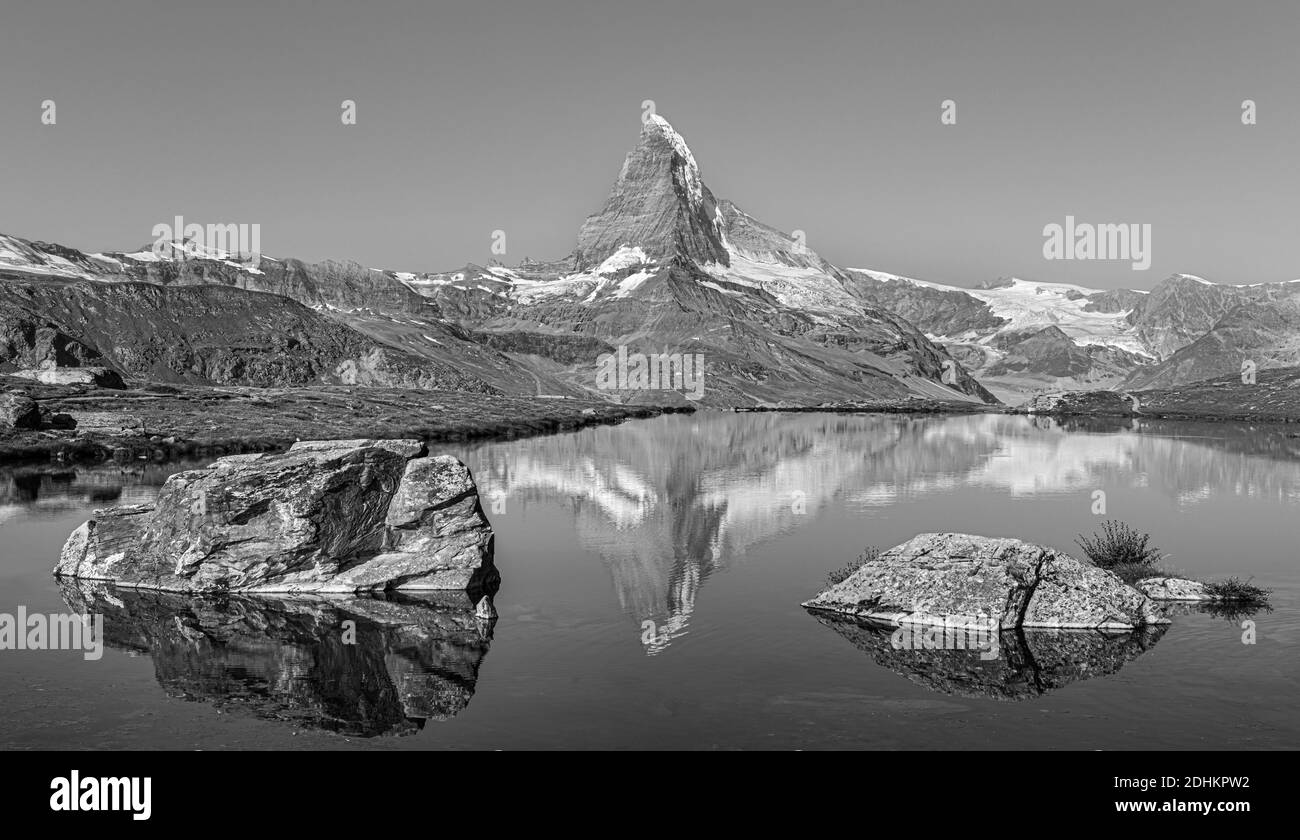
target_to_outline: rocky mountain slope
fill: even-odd
[[[732,405],[804,405],[855,400],[889,401],[920,397],[936,400],[996,402],[948,353],[905,320],[851,293],[848,276],[789,236],[754,219],[710,192],[685,141],[664,119],[651,116],[604,204],[579,230],[576,249],[565,258],[546,263],[527,260],[515,267],[471,265],[456,271],[424,275],[366,268],[352,263],[308,263],[264,257],[256,261],[179,242],[163,249],[95,254],[10,238],[0,239],[0,280],[21,278],[31,284],[56,278],[106,282],[137,281],[174,290],[223,286],[287,297],[359,332],[390,355],[444,374],[446,366],[462,372],[471,388],[477,380],[510,393],[592,395],[628,403]],[[680,354],[704,362],[702,389],[672,378],[647,383],[598,381],[601,356],[623,348],[627,354]],[[151,367],[133,359],[129,373],[144,373]],[[86,347],[107,354],[94,340]],[[203,369],[230,367],[227,360]]]
[[[1242,374],[1244,364],[1253,363],[1255,371],[1300,366],[1300,297],[1263,300],[1240,303],[1227,310],[1203,335],[1180,348],[1158,365],[1136,370],[1125,380],[1125,387],[1137,389],[1176,387],[1209,379]]]
[[[1224,316],[1237,306],[1254,303],[1266,306],[1300,295],[1300,282],[1273,283],[1239,286],[1213,283],[1193,275],[1177,274],[1160,283],[1134,307],[1127,319],[1144,345],[1159,359],[1164,360],[1204,335]]]
[[[51,278],[26,281],[0,279],[0,372],[47,367],[107,367],[133,379],[157,382],[264,386],[333,383],[494,392],[492,386],[454,366],[419,357],[371,339],[344,324],[325,317],[288,298],[213,285],[169,287],[146,283],[73,281]]]

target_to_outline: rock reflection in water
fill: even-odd
[[[810,610],[819,621],[837,632],[881,665],[931,690],[950,695],[1001,700],[1023,700],[1038,697],[1077,681],[1116,673],[1128,662],[1145,652],[1160,639],[1169,625],[1156,625],[1126,633],[1109,633],[1075,630],[1007,630],[999,633],[995,644],[985,633],[963,640],[941,627],[903,628]]]
[[[72,612],[104,615],[105,646],[149,654],[154,660],[157,679],[169,697],[209,702],[221,710],[352,736],[405,735],[420,730],[427,719],[448,719],[466,707],[474,692],[479,668],[490,644],[494,622],[477,618],[470,598],[463,593],[426,593],[384,597],[301,598],[236,596],[210,599],[122,589],[89,581],[59,581],[63,596]]]
[[[1273,607],[1268,603],[1222,602],[1175,602],[1171,601],[1162,603],[1163,612],[1171,618],[1197,614],[1207,615],[1233,624],[1252,619],[1259,615],[1273,612]]]

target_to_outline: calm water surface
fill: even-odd
[[[1020,417],[700,413],[518,441],[441,446],[471,465],[497,535],[498,621],[481,622],[459,596],[388,599],[181,598],[57,584],[49,574],[66,535],[99,506],[150,500],[167,474],[188,465],[0,472],[0,612],[61,612],[86,608],[105,615],[108,650],[95,662],[76,652],[0,651],[0,749],[248,748],[359,749],[528,748],[1300,748],[1300,562],[1300,442],[1283,427],[1124,422],[1072,424]],[[1100,527],[1092,508],[1095,490],[1106,493],[1107,514],[1150,532],[1178,570],[1197,577],[1242,576],[1274,590],[1273,612],[1228,617],[1185,609],[1163,633],[1110,637],[1073,633],[1007,637],[993,659],[971,650],[897,646],[886,631],[816,618],[798,606],[866,545],[889,547],[927,530],[1014,536],[1072,551],[1075,536]],[[339,641],[344,620],[356,621],[356,645]],[[1243,644],[1244,621],[1253,622],[1255,644]]]

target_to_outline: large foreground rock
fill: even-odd
[[[178,473],[167,479],[155,504],[118,507],[100,511],[70,535],[54,573],[61,577],[113,581],[125,587],[183,592],[349,592],[391,590],[474,590],[493,587],[500,578],[493,564],[493,537],[468,468],[452,456],[427,457],[419,440],[299,442],[283,454],[236,455],[220,459],[207,468]]]
[[[809,608],[822,609],[893,624],[939,624],[985,628],[1065,628],[1127,630],[1168,621],[1156,603],[1109,572],[1055,550],[1014,539],[957,534],[922,534],[881,554],[878,559],[864,565],[843,582],[829,588],[804,604]]]

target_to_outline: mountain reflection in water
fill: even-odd
[[[689,630],[700,589],[711,575],[743,560],[750,548],[815,521],[820,514],[840,508],[864,513],[963,489],[995,491],[1013,498],[1074,493],[1087,497],[1096,488],[1141,485],[1179,505],[1194,505],[1227,487],[1240,496],[1290,502],[1300,500],[1300,442],[1283,428],[1120,419],[1052,418],[993,414],[938,417],[905,415],[702,412],[541,438],[449,448],[469,463],[494,520],[490,501],[511,510],[557,499],[571,508],[580,545],[600,555],[612,576],[620,607],[632,619],[647,654],[660,653]],[[809,596],[821,581],[809,580]]]

